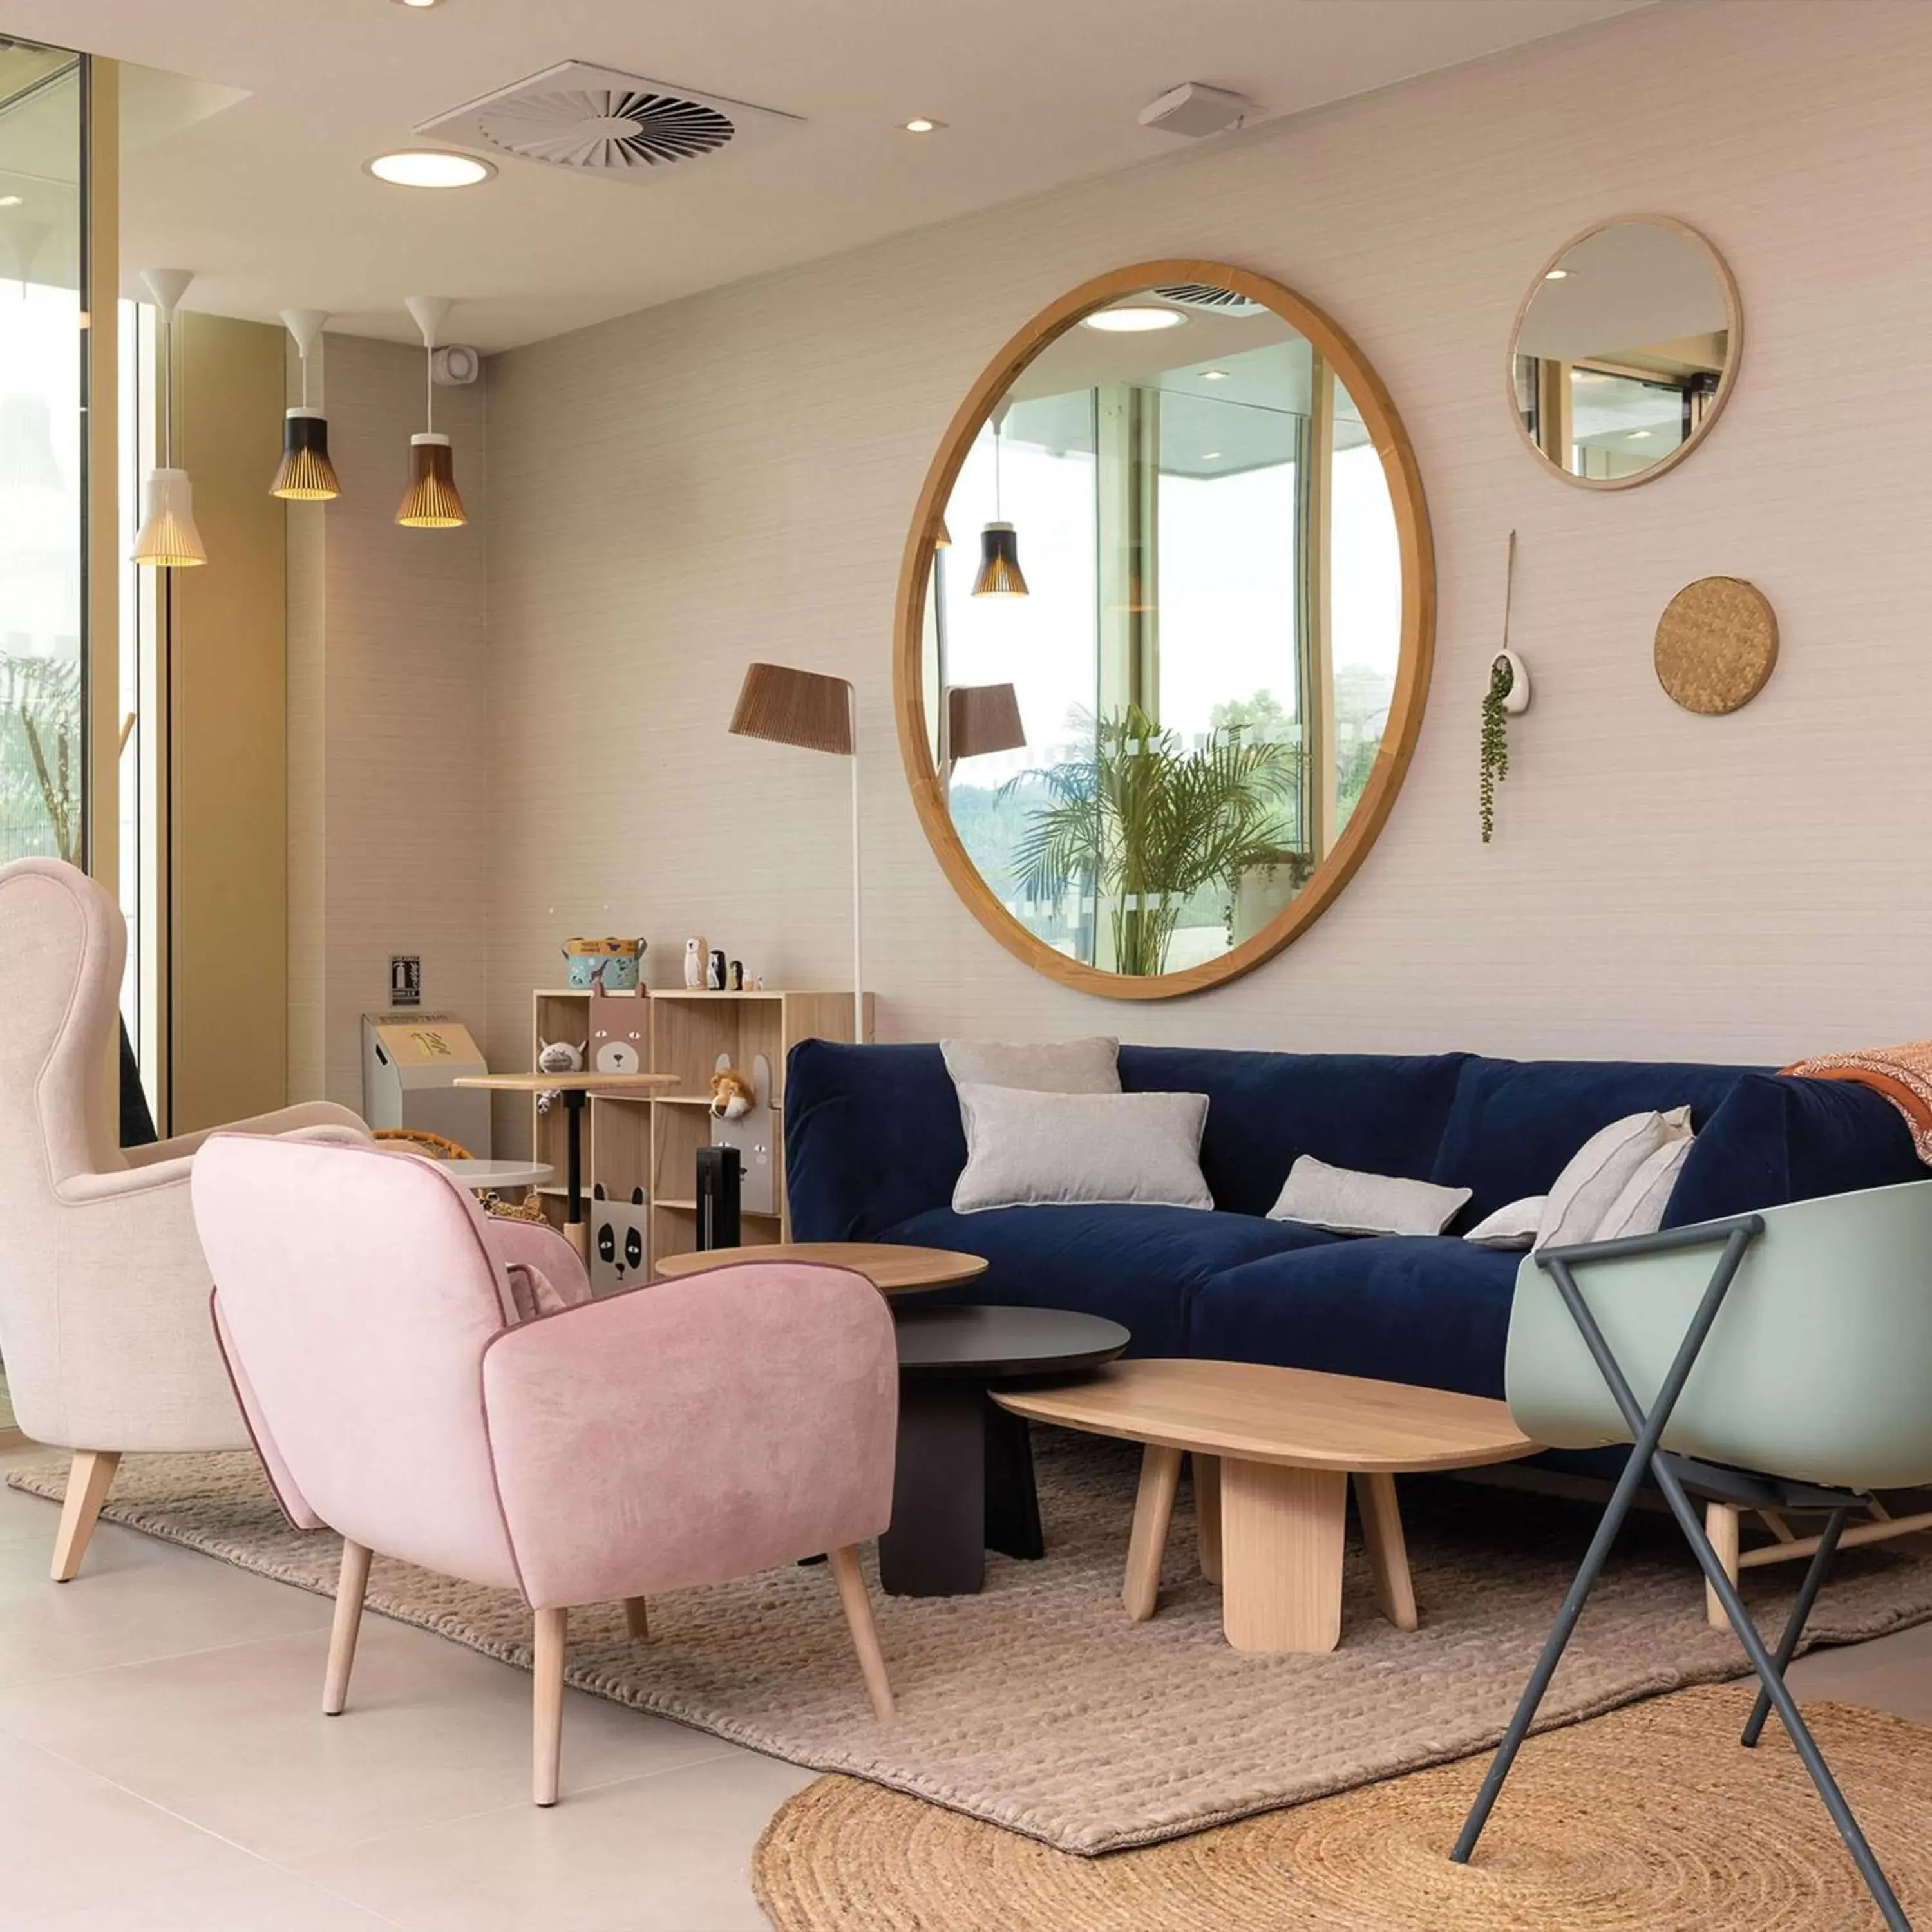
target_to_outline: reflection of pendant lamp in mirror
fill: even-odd
[[[756,737],[798,748],[849,757],[851,761],[854,1038],[860,1042],[865,1040],[859,772],[855,694],[849,682],[831,676],[761,662],[748,665],[728,730],[734,734]]]
[[[206,551],[193,518],[191,484],[186,472],[172,466],[172,327],[178,305],[192,278],[191,272],[170,269],[148,270],[143,278],[162,318],[162,464],[148,472],[146,483],[144,517],[131,555],[136,564],[154,568],[178,568],[206,564]]]
[[[327,422],[321,410],[310,407],[309,356],[328,319],[326,312],[316,310],[284,310],[281,319],[298,345],[302,367],[302,404],[285,411],[284,452],[270,490],[272,496],[289,501],[331,501],[340,494],[340,484],[328,454]]]
[[[952,541],[948,526],[943,516],[937,519],[933,539],[933,546],[935,550],[952,548]]]
[[[449,437],[434,429],[434,353],[440,328],[453,303],[448,298],[407,297],[406,304],[422,334],[426,352],[426,431],[412,436],[411,478],[395,517],[397,524],[410,527],[435,529],[458,527],[466,523],[466,517],[454,481],[452,450]]]
[[[1007,682],[974,686],[952,686],[947,689],[947,756],[950,762],[1000,752],[1024,748],[1027,741],[1014,684]]]
[[[982,563],[971,594],[974,596],[1024,596],[1030,594],[1018,561],[1016,534],[1012,524],[1001,520],[1000,451],[1003,413],[993,419],[995,500],[995,519],[985,526],[982,537]]]

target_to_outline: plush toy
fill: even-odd
[[[708,961],[708,953],[705,939],[700,936],[688,939],[685,951],[683,976],[686,988],[693,990],[704,990]]]
[[[753,1084],[735,1069],[727,1066],[714,1073],[710,1081],[710,1110],[714,1118],[722,1120],[737,1120],[748,1113],[757,1102]]]
[[[537,1071],[553,1074],[583,1071],[587,1043],[574,1045],[566,1042],[544,1042],[539,1040],[536,1062]],[[558,1098],[558,1090],[545,1090],[536,1096],[537,1112],[547,1114]]]

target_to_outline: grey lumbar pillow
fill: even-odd
[[[1533,1244],[1546,1204],[1546,1196],[1525,1197],[1498,1208],[1462,1237],[1466,1242],[1496,1250],[1528,1250]]]
[[[1058,1042],[1010,1043],[944,1040],[940,1044],[948,1071],[957,1086],[980,1085],[1033,1091],[1117,1094],[1122,1090],[1118,1069],[1118,1040],[1110,1037],[1094,1037]]]
[[[1268,1218],[1294,1221],[1338,1233],[1370,1234],[1438,1234],[1472,1197],[1472,1190],[1334,1167],[1305,1154],[1297,1159]]]
[[[1591,1136],[1564,1168],[1549,1192],[1534,1246],[1539,1249],[1590,1242],[1600,1238],[1599,1226],[1649,1156],[1672,1142],[1690,1138],[1690,1108],[1685,1106],[1664,1113],[1654,1111],[1628,1115],[1610,1124]]]
[[[953,1195],[952,1208],[961,1214],[1010,1206],[1107,1204],[1159,1204],[1210,1210],[1214,1204],[1199,1166],[1198,1154],[1208,1107],[1208,1096],[1178,1093],[1076,1094],[1035,1091],[969,1084],[958,1088],[968,1156]]]

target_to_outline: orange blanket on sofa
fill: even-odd
[[[1932,1166],[1932,1040],[1852,1053],[1822,1055],[1797,1062],[1781,1070],[1785,1076],[1850,1082],[1869,1086],[1885,1095],[1904,1114],[1910,1129],[1917,1154],[1922,1162]]]

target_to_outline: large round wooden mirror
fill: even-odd
[[[1434,571],[1426,512],[1412,451],[1383,385],[1348,338],[1312,304],[1266,278],[1220,263],[1173,260],[1126,268],[1078,287],[1034,320],[1000,352],[958,412],[922,490],[901,576],[894,679],[902,754],[924,827],[946,873],[983,926],[1018,957],[1060,981],[1108,998],[1160,998],[1218,985],[1268,958],[1318,916],[1353,874],[1387,817],[1418,732],[1433,651]]]

